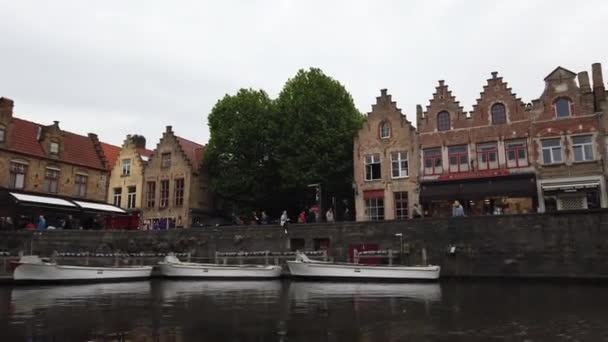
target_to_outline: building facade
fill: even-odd
[[[171,126],[167,126],[163,135],[149,159],[143,174],[143,197],[142,208],[145,225],[151,228],[163,229],[177,227],[189,227],[197,225],[205,218],[211,214],[212,206],[211,197],[206,176],[202,167],[202,161],[204,146],[175,135]]]
[[[417,116],[421,156],[421,201],[426,212],[432,216],[450,216],[453,202],[458,201],[462,204],[468,214],[477,215],[499,213],[522,213],[535,211],[536,192],[534,168],[530,159],[529,131],[531,122],[530,114],[525,105],[511,90],[497,73],[493,72],[475,104],[471,113],[465,113],[445,83],[441,80],[425,112],[418,105]]]
[[[591,86],[587,72],[575,73],[561,67],[557,68],[545,78],[545,88],[540,98],[532,102],[532,111],[534,119],[532,127],[532,142],[537,175],[537,187],[539,202],[538,211],[543,212],[547,211],[604,208],[608,206],[608,199],[606,195],[606,180],[604,170],[604,161],[606,153],[605,135],[602,131],[601,123],[602,115],[600,107],[605,98],[605,94],[600,63],[592,65],[593,75],[593,89]]]
[[[153,152],[146,149],[146,142],[145,137],[138,135],[128,135],[114,161],[109,181],[109,188],[107,202],[128,210],[142,209],[143,198],[144,176],[144,170],[148,160]]]
[[[103,144],[94,133],[84,136],[61,130],[58,120],[50,125],[44,125],[17,118],[13,116],[14,101],[6,98],[0,98],[0,186],[11,190],[85,199],[102,202],[106,201],[109,170],[110,163],[106,157]]]
[[[367,119],[354,141],[354,180],[356,217],[357,221],[405,219],[411,217],[413,205],[418,202],[418,144],[415,129],[402,113],[385,88],[376,100],[376,104],[372,105],[372,111],[367,115]]]

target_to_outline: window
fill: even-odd
[[[392,152],[391,155],[392,178],[401,178],[408,177],[408,159],[407,152]]]
[[[572,147],[574,154],[574,161],[580,162],[583,161],[590,161],[594,160],[592,137],[591,135],[587,135],[583,136],[576,136],[572,137]]]
[[[150,182],[147,182],[146,191],[146,197],[147,207],[152,209],[155,205],[155,194],[156,182],[152,181],[148,181]]]
[[[27,164],[23,163],[15,162],[10,162],[10,187],[14,189],[23,189],[25,186],[25,180],[27,172]]]
[[[383,198],[370,198],[366,200],[366,212],[369,220],[373,221],[384,220],[384,207]]]
[[[5,129],[4,127],[0,127],[0,143],[3,143],[5,140]]]
[[[46,168],[45,179],[45,188],[47,192],[52,193],[57,193],[58,189],[59,175],[60,171],[57,169]]]
[[[122,175],[125,176],[129,176],[130,174],[131,159],[123,159],[121,163],[122,167]]]
[[[132,209],[136,207],[136,188],[135,186],[131,186],[127,188],[127,207],[128,209]]]
[[[50,150],[49,150],[51,154],[58,154],[59,152],[59,144],[56,142],[51,142],[50,145]]]
[[[520,167],[524,167],[528,166],[527,147],[526,141],[511,141],[505,142],[505,146],[507,161],[507,167],[511,168]]]
[[[121,206],[121,201],[122,189],[120,188],[114,188],[113,203],[116,206]]]
[[[183,205],[184,199],[184,180],[185,179],[181,178],[175,180],[175,189],[174,187],[175,195],[175,206],[179,206]]]
[[[567,98],[560,98],[555,101],[554,106],[554,110],[557,118],[560,118],[567,117],[571,116],[571,108],[572,104],[570,100]]]
[[[384,139],[389,138],[390,138],[390,123],[385,121],[386,122],[382,122],[380,126],[380,138]]]
[[[408,210],[408,193],[406,192],[395,192],[394,194],[395,210],[395,219],[406,219],[409,217]]]
[[[381,179],[381,171],[380,154],[365,155],[365,181],[377,180]]]
[[[88,177],[87,175],[77,174],[76,173],[74,182],[75,186],[75,196],[84,197],[86,196],[87,185]]]
[[[448,112],[446,111],[441,111],[437,116],[437,129],[440,131],[445,131],[450,130],[450,117]]]
[[[162,180],[160,183],[160,208],[164,208],[168,206],[169,196],[169,180]]]
[[[495,169],[498,168],[498,164],[497,145],[496,143],[488,143],[486,144],[481,144],[477,145],[477,159],[478,169],[481,170]]]
[[[561,138],[553,138],[551,139],[545,139],[541,141],[542,148],[543,162],[545,164],[553,164],[562,162],[562,155]]]
[[[506,123],[506,113],[505,106],[501,103],[495,103],[491,108],[491,112],[492,124],[502,124]]]
[[[171,166],[171,153],[163,153],[161,156],[161,167],[163,168],[167,168]]]
[[[455,146],[448,147],[449,171],[452,172],[466,172],[469,170],[468,157],[468,152],[467,145],[461,145]]]
[[[430,175],[440,174],[443,172],[442,167],[442,153],[441,148],[433,148],[431,149],[426,149],[423,151],[424,159],[424,175]]]

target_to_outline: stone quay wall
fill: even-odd
[[[608,210],[595,211],[455,218],[442,219],[428,218],[417,220],[370,222],[342,222],[330,224],[291,224],[287,235],[279,226],[237,226],[156,231],[86,231],[0,232],[0,250],[15,255],[21,250],[47,256],[56,251],[60,253],[103,253],[104,257],[91,257],[87,262],[93,260],[114,263],[116,258],[107,254],[120,253],[149,253],[147,257],[132,258],[138,262],[153,263],[160,259],[160,254],[169,252],[190,253],[197,260],[213,260],[216,252],[245,251],[288,251],[292,249],[313,250],[329,243],[328,255],[335,261],[347,261],[350,249],[364,245],[404,252],[403,259],[404,264],[420,264],[425,249],[428,263],[442,266],[442,277],[558,278],[587,279],[608,279]],[[71,257],[71,262],[83,262],[84,257]]]

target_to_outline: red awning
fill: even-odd
[[[378,189],[374,190],[371,190],[363,191],[363,195],[364,199],[383,198],[384,196],[384,189]]]

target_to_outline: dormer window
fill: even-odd
[[[562,118],[571,116],[572,108],[572,102],[567,98],[562,98],[564,97],[557,99],[554,103],[554,110],[557,118]]]
[[[52,142],[51,141],[49,150],[50,154],[54,154],[55,155],[59,154],[59,143],[55,142]]]
[[[380,138],[382,139],[386,139],[390,138],[391,133],[390,130],[390,123],[386,121],[385,121],[381,123],[380,128]]]
[[[6,131],[4,127],[0,126],[0,143],[1,143],[5,142],[5,139]]]
[[[491,112],[492,124],[496,125],[499,124],[505,124],[506,122],[506,113],[505,106],[501,103],[495,103],[491,108]]]
[[[450,116],[448,112],[446,111],[441,111],[437,116],[437,130],[440,131],[445,131],[450,130]]]

